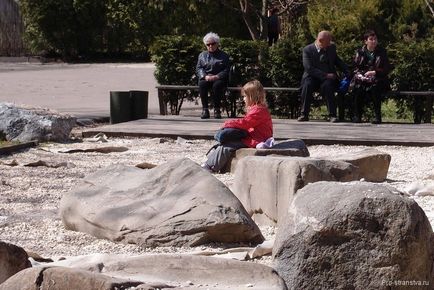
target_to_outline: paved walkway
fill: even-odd
[[[303,122],[298,122],[294,120],[282,119],[273,120],[274,128],[274,137],[277,139],[286,139],[293,138],[302,139],[308,144],[337,144],[360,145],[393,145],[416,146],[434,146],[434,124],[387,124],[375,125],[367,123],[358,124],[348,123],[333,123],[317,121]],[[221,125],[224,120],[216,120],[214,119],[202,120],[198,117],[174,116],[166,116],[152,115],[147,119],[139,120],[104,126],[83,131],[83,137],[91,137],[102,131],[108,136],[167,137],[199,138],[212,139],[215,132]]]
[[[45,64],[33,63],[0,62],[0,102],[10,102],[54,109],[60,112],[69,113],[78,117],[91,118],[107,117],[110,115],[109,100],[110,91],[118,91],[141,90],[149,91],[149,113],[159,113],[156,87],[157,83],[153,75],[155,68],[152,63],[115,63],[93,64],[76,64],[54,63]]]

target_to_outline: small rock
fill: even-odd
[[[185,139],[181,137],[177,137],[176,143],[182,145],[188,144],[192,144],[193,142],[190,140]]]

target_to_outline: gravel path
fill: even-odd
[[[99,169],[114,163],[133,165],[143,162],[158,164],[180,157],[187,157],[201,164],[205,159],[204,153],[214,144],[209,140],[178,140],[154,138],[132,139],[110,138],[107,143],[95,143],[87,141],[64,144],[50,143],[42,144],[37,148],[5,157],[0,157],[0,240],[12,243],[45,257],[55,258],[96,253],[113,253],[136,254],[148,252],[170,253],[175,252],[192,252],[204,250],[220,250],[227,246],[216,244],[186,249],[171,248],[163,247],[152,249],[141,248],[135,245],[116,244],[109,241],[97,239],[87,234],[65,230],[58,214],[59,204],[61,196],[72,189],[83,177]],[[378,146],[378,150],[389,153],[392,157],[387,183],[401,190],[406,190],[414,181],[425,184],[434,183],[434,147],[423,147]],[[321,146],[309,146],[311,156],[337,156],[343,153],[361,151],[365,146]],[[104,154],[100,153],[59,153],[66,150],[92,148],[105,146],[124,146],[130,150],[124,152]],[[413,197],[425,211],[432,225],[434,222],[434,196]],[[63,163],[64,167],[52,168],[44,166],[28,167],[23,165],[40,160],[56,164]],[[215,174],[215,176],[230,187],[233,183],[233,174]],[[276,229],[271,227],[261,229],[266,238],[273,238]],[[258,262],[268,264],[271,258],[265,257]],[[19,166],[8,166],[3,163],[11,163],[14,159]]]

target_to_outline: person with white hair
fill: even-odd
[[[221,100],[228,84],[229,68],[230,70],[229,57],[226,53],[219,49],[220,38],[216,33],[210,32],[204,36],[203,41],[207,50],[200,53],[198,57],[196,68],[196,73],[198,77],[199,93],[202,105],[202,111],[201,118],[206,119],[210,118],[210,115],[208,107],[208,94],[211,89],[212,92],[213,101],[214,107],[214,117],[217,119],[221,119],[221,113],[220,109],[221,105]]]

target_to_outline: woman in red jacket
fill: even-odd
[[[265,95],[265,91],[261,83],[256,79],[245,84],[241,91],[246,107],[247,113],[244,118],[229,120],[224,123],[221,130],[217,132],[215,138],[219,143],[217,147],[207,155],[208,159],[202,166],[205,169],[212,172],[219,172],[224,169],[232,154],[238,149],[247,147],[254,148],[260,143],[265,141],[273,136],[273,129],[272,120],[266,104]]]

